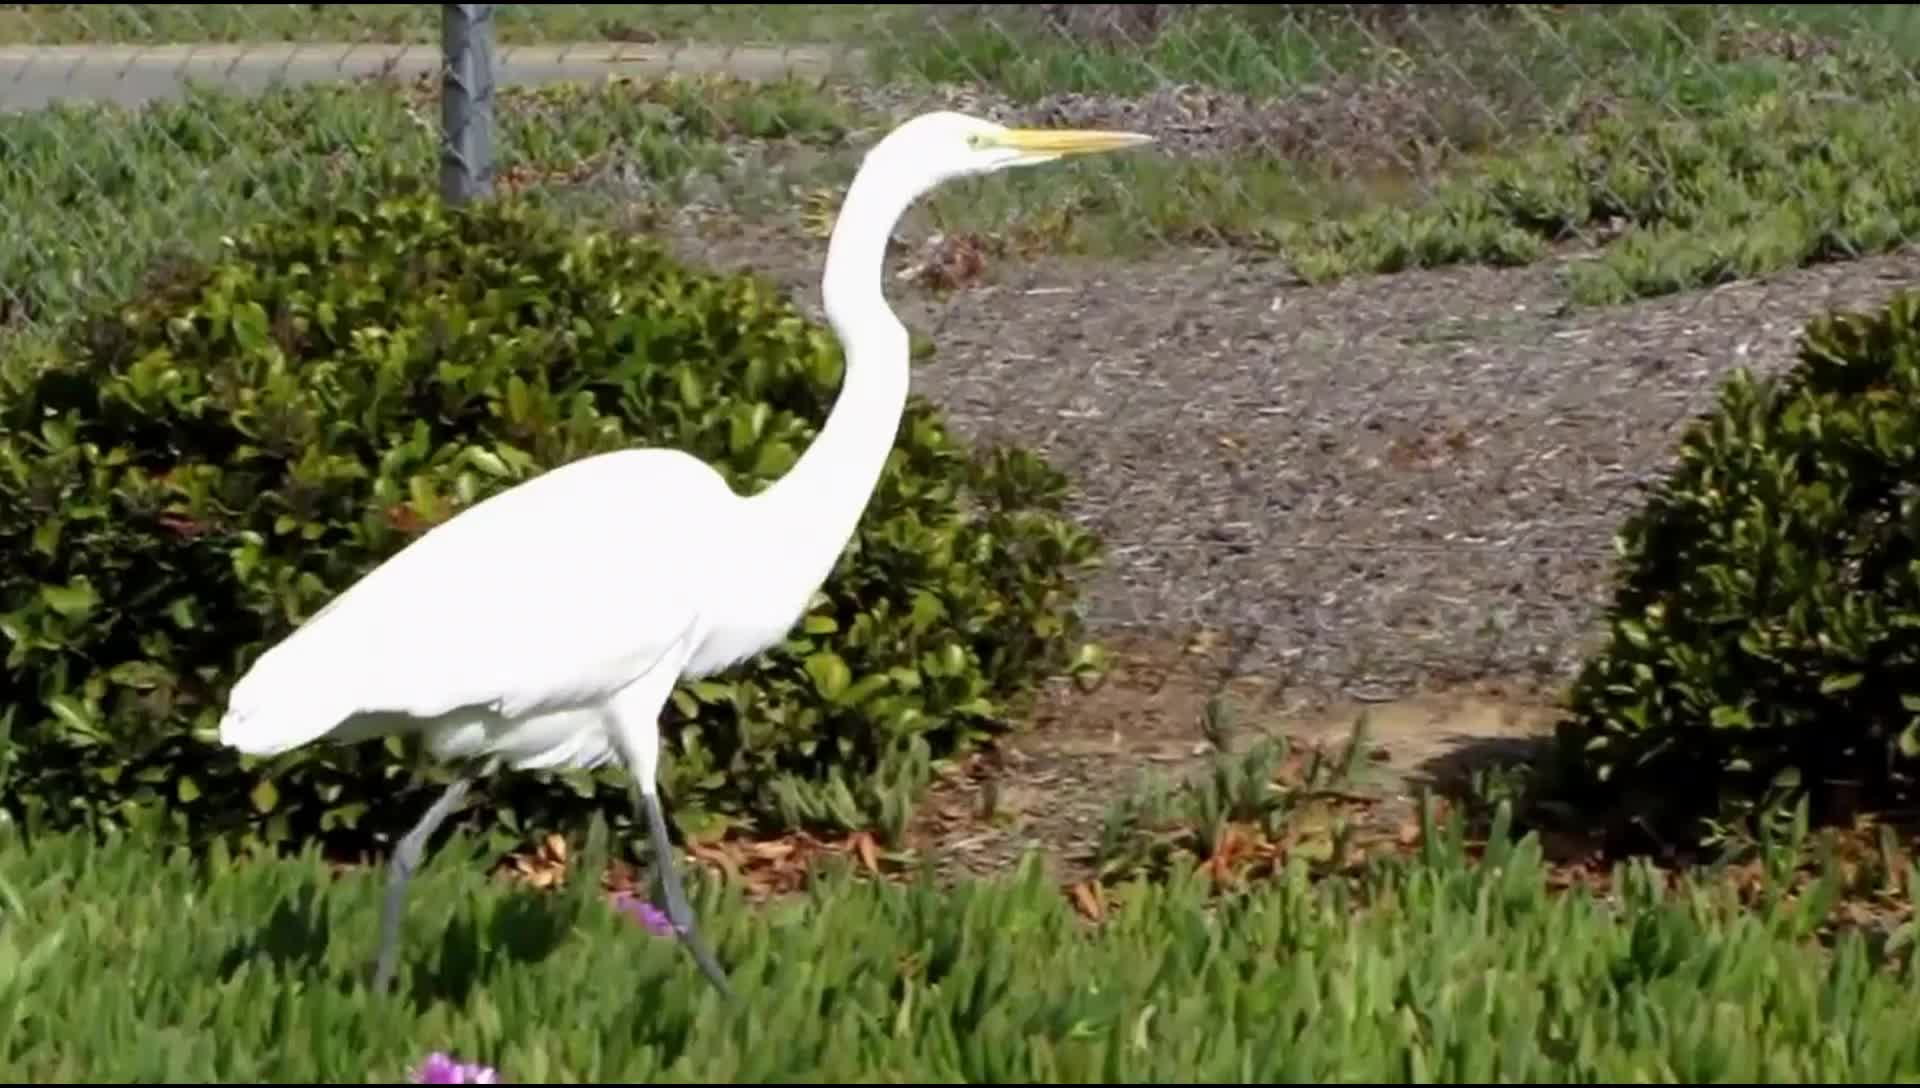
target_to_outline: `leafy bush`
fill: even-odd
[[[398,196],[300,213],[244,233],[212,264],[178,268],[126,306],[78,325],[50,357],[10,363],[0,400],[0,591],[0,713],[12,729],[5,803],[41,824],[129,824],[175,837],[238,833],[272,841],[316,835],[353,846],[416,819],[442,775],[406,780],[416,753],[398,742],[313,748],[261,767],[218,746],[214,731],[228,686],[247,662],[417,533],[492,492],[584,454],[641,444],[680,446],[713,463],[742,491],[784,473],[806,447],[837,395],[843,360],[836,340],[754,279],[690,272],[647,241],[562,228],[528,207],[502,202],[448,210],[432,199]],[[807,802],[802,786],[902,773],[991,729],[1044,671],[1077,662],[1074,576],[1096,560],[1096,543],[1058,511],[1065,481],[1037,456],[1013,448],[971,453],[917,397],[857,537],[790,641],[732,674],[678,689],[663,723],[670,747],[663,786],[680,810],[736,819],[845,806]],[[621,771],[598,776],[506,776],[488,795],[502,829],[517,834],[602,804],[618,822],[629,805]]]
[[[1798,365],[1778,380],[1757,380],[1740,371],[1723,386],[1716,408],[1683,437],[1676,469],[1620,533],[1621,574],[1608,615],[1610,638],[1579,674],[1561,736],[1574,785],[1602,789],[1659,825],[1764,815],[1777,803],[1841,791],[1870,803],[1902,789],[1920,745],[1920,449],[1920,295],[1903,295],[1878,312],[1832,315],[1808,326]]]

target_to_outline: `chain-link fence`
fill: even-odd
[[[1665,462],[1678,429],[1736,364],[1772,370],[1790,359],[1799,325],[1819,309],[1874,303],[1920,270],[1906,244],[1920,225],[1920,16],[1904,5],[504,5],[464,18],[492,35],[442,55],[443,9],[425,5],[4,5],[0,19],[0,323],[16,333],[47,326],[172,252],[202,248],[296,192],[369,184],[382,164],[454,171],[453,184],[542,193],[592,215],[660,232],[702,261],[753,266],[812,301],[825,227],[862,150],[895,120],[947,106],[1010,121],[1138,129],[1159,137],[1151,153],[985,181],[934,195],[904,225],[890,290],[904,317],[939,346],[915,381],[969,433],[1037,445],[1076,480],[1078,513],[1103,533],[1111,556],[1091,595],[1095,625],[1160,675],[1262,676],[1262,692],[1368,701],[1466,680],[1555,681],[1569,675],[1605,599],[1612,532]],[[119,102],[110,114],[59,98]]]

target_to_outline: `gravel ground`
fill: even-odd
[[[1079,482],[1075,514],[1102,530],[1111,560],[1088,588],[1091,625],[1116,651],[1116,674],[1095,694],[1053,688],[1027,727],[941,780],[920,810],[909,839],[947,875],[1001,871],[1035,847],[1063,882],[1089,878],[1103,819],[1116,796],[1144,778],[1203,774],[1215,758],[1199,727],[1210,695],[1226,693],[1251,736],[1261,734],[1337,749],[1356,714],[1368,713],[1379,779],[1363,817],[1375,833],[1403,826],[1421,784],[1448,790],[1476,768],[1524,757],[1554,718],[1555,695],[1592,643],[1609,588],[1611,536],[1692,416],[1710,405],[1716,381],[1741,364],[1766,373],[1790,364],[1801,324],[1822,310],[1872,305],[1920,277],[1920,250],[1619,307],[1581,310],[1564,305],[1553,263],[1522,269],[1453,268],[1303,287],[1281,263],[1233,253],[1197,253],[1126,263],[1046,260],[991,265],[978,285],[940,294],[897,281],[891,293],[902,318],[935,339],[938,354],[915,371],[916,390],[942,404],[964,434],[1038,446]],[[745,237],[682,246],[722,265],[749,265],[789,286],[816,317],[819,244]]]
[[[1097,616],[1129,625],[1201,624],[1249,640],[1241,668],[1284,671],[1311,689],[1401,695],[1422,681],[1569,671],[1604,599],[1611,535],[1642,484],[1656,477],[1686,419],[1709,403],[1714,382],[1742,362],[1767,371],[1790,361],[1799,325],[1824,306],[1868,304],[1920,276],[1920,255],[1909,254],[1615,309],[1565,312],[1549,266],[1516,271],[1457,269],[1301,288],[1280,265],[1217,257],[1130,267],[1033,268],[1010,276],[1036,286],[959,294],[929,323],[942,348],[920,385],[975,430],[1042,444],[1083,484],[1082,510],[1112,542],[1113,563],[1094,593]]]
[[[898,273],[934,258],[936,240],[909,218],[890,273],[895,307],[939,348],[915,379],[970,434],[1043,447],[1083,488],[1077,513],[1104,532],[1112,559],[1089,601],[1095,624],[1202,648],[1221,671],[1276,676],[1305,702],[1402,697],[1427,687],[1488,678],[1552,685],[1571,676],[1606,599],[1611,533],[1663,467],[1681,430],[1735,365],[1771,370],[1791,361],[1799,327],[1820,310],[1873,304],[1920,276],[1920,254],[1907,252],[1605,309],[1569,307],[1558,279],[1577,251],[1523,269],[1448,268],[1303,286],[1283,261],[1232,250],[1182,251],[1130,262],[987,256],[985,274],[955,291],[929,291]],[[897,118],[935,106],[965,109],[1009,121],[1132,127],[1160,133],[1171,155],[1260,151],[1293,160],[1330,153],[1358,166],[1407,156],[1446,134],[1422,113],[1461,113],[1473,103],[1438,103],[1415,86],[1376,85],[1308,91],[1277,104],[1181,86],[1137,99],[1061,94],[1021,108],[977,89],[848,89],[864,110]],[[688,230],[681,243],[697,258],[751,267],[792,287],[818,317],[814,285],[825,244],[747,231],[725,239]],[[851,134],[856,149],[878,133]]]
[[[1222,669],[1276,676],[1305,698],[1400,698],[1425,686],[1482,679],[1556,681],[1569,677],[1606,600],[1611,535],[1644,484],[1656,479],[1689,417],[1710,405],[1714,383],[1742,363],[1765,372],[1790,363],[1801,323],[1826,308],[1871,305],[1920,276],[1920,252],[1907,252],[1620,307],[1581,310],[1563,304],[1555,262],[1522,269],[1452,268],[1303,287],[1281,263],[1233,253],[1195,253],[1138,262],[1040,261],[992,265],[979,285],[940,295],[897,282],[891,293],[905,320],[937,341],[937,356],[916,371],[916,389],[945,406],[965,434],[1041,447],[1080,484],[1076,514],[1101,529],[1111,561],[1089,590],[1095,625],[1212,646]],[[793,287],[816,316],[817,244],[744,237],[703,247],[706,259],[755,267]]]

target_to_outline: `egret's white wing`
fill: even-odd
[[[629,451],[577,461],[475,505],[426,534],[354,585],[257,662],[234,688],[220,739],[248,753],[271,754],[304,744],[352,720],[376,719],[384,728],[406,718],[422,724],[473,709],[511,719],[597,702],[644,672],[693,632],[713,550],[699,534],[732,516],[733,495],[713,471],[691,457],[666,451]]]

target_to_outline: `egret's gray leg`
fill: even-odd
[[[387,992],[397,965],[398,933],[407,885],[421,863],[427,843],[452,812],[463,800],[478,776],[468,771],[454,780],[413,829],[400,841],[392,855],[382,921],[382,930],[374,983],[375,992]]]
[[[637,808],[648,825],[655,859],[666,899],[667,914],[681,940],[711,983],[730,1001],[734,995],[715,957],[700,939],[673,858],[665,820],[658,796],[659,737],[657,724],[660,711],[671,692],[690,650],[683,642],[661,656],[646,672],[615,694],[606,706],[610,740],[631,775],[637,792]]]
[[[664,816],[656,790],[650,781],[642,780],[639,784],[639,805],[649,825],[655,857],[665,895],[667,913],[679,937],[703,972],[725,997],[731,1000],[734,996],[724,972],[711,952],[697,935],[694,919],[674,862]]]

